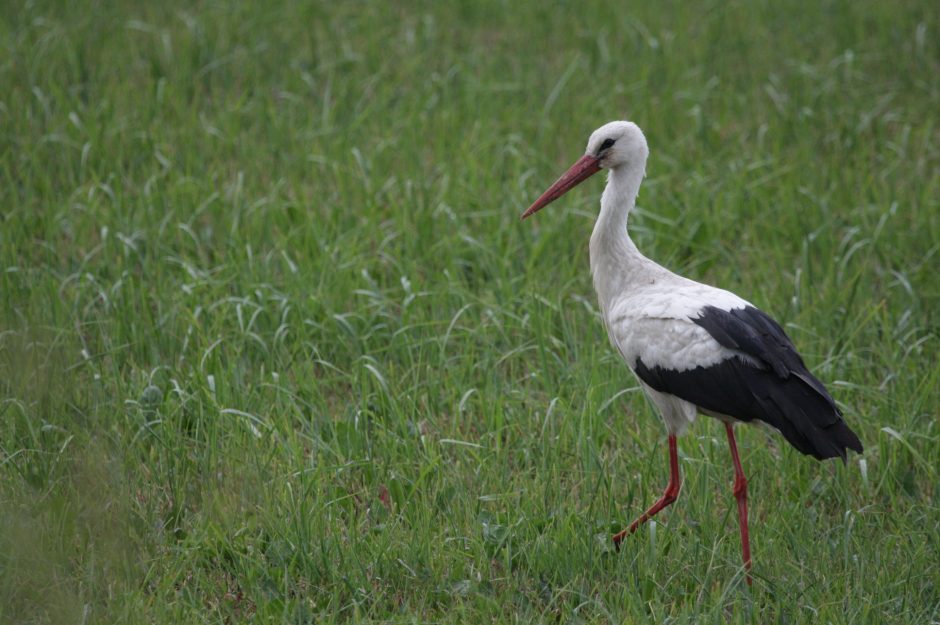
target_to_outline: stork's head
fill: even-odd
[[[637,125],[628,121],[613,121],[602,126],[593,132],[589,138],[585,154],[521,215],[523,220],[560,197],[569,190],[602,169],[617,170],[621,168],[644,170],[649,151],[645,137]]]
[[[644,166],[649,153],[648,147],[644,134],[635,123],[627,121],[613,121],[602,126],[593,132],[589,138],[585,154],[597,158],[601,168],[612,169],[624,166]]]

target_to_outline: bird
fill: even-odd
[[[841,411],[823,383],[810,372],[784,328],[769,315],[734,293],[680,276],[643,255],[629,236],[628,221],[646,171],[649,148],[643,131],[632,121],[611,121],[591,133],[585,153],[520,216],[526,219],[599,171],[606,170],[608,177],[589,244],[590,267],[601,316],[612,346],[624,360],[663,419],[668,434],[669,480],[663,495],[634,522],[611,538],[618,551],[624,538],[678,498],[681,482],[676,441],[700,413],[724,423],[734,471],[733,494],[737,503],[743,565],[747,583],[752,585],[747,503],[747,480],[741,465],[733,427],[740,423],[762,423],[779,432],[799,452],[821,460],[840,457],[844,463],[849,449],[862,454],[863,444],[844,420]]]

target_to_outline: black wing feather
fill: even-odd
[[[778,429],[792,445],[803,453],[821,459],[836,457],[846,458],[846,448],[862,453],[862,444],[842,418],[840,411],[822,383],[807,370],[801,357],[781,326],[765,313],[752,306],[728,311],[707,305],[692,321],[702,327],[722,346],[741,352],[753,360],[733,357],[711,366],[678,371],[657,366],[649,369],[639,358],[634,369],[640,379],[656,390],[677,396],[711,412],[727,415],[743,421],[761,420]]]

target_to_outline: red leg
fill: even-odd
[[[725,425],[734,466],[735,478],[733,492],[738,504],[739,525],[741,536],[743,561],[746,572],[746,580],[749,586],[752,582],[750,573],[751,565],[748,525],[747,498],[747,482],[739,458],[732,424],[726,423]]]
[[[670,459],[670,477],[668,485],[661,498],[627,528],[613,536],[614,545],[619,549],[620,544],[626,535],[634,533],[640,525],[648,520],[664,508],[672,503],[677,499],[680,489],[680,476],[679,472],[676,439],[675,435],[669,435],[668,440]]]

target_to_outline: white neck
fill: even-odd
[[[636,167],[621,166],[610,170],[607,184],[601,199],[601,209],[590,240],[590,261],[594,284],[602,310],[605,314],[615,295],[629,291],[630,285],[638,281],[647,279],[662,269],[641,254],[629,236],[627,230],[628,216],[634,205],[645,171],[644,166]]]

